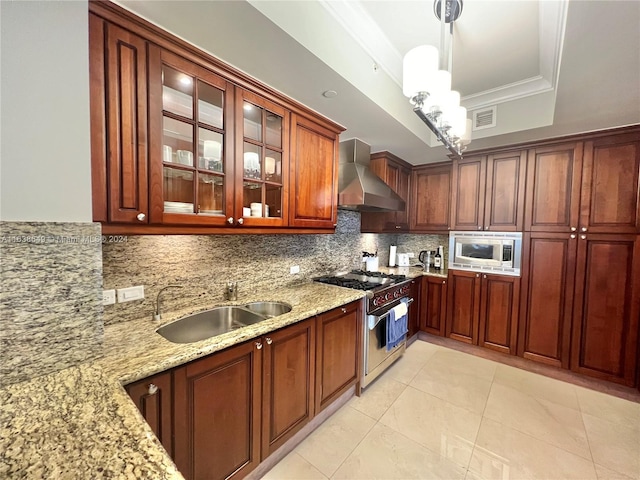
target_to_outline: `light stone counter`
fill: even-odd
[[[444,268],[439,271],[437,271],[432,268],[428,270],[424,270],[423,267],[417,267],[412,266],[408,267],[381,267],[378,269],[382,272],[392,274],[405,275],[410,278],[416,278],[422,276],[431,276],[443,278],[447,278],[448,274],[448,270]]]
[[[211,339],[189,344],[173,344],[154,332],[159,325],[149,315],[141,319],[105,327],[103,355],[99,360],[0,389],[0,478],[38,478],[75,479],[83,478],[176,479],[183,478],[126,393],[122,385],[168,369],[362,298],[365,292],[315,283],[304,284],[239,297],[239,301],[226,304],[241,304],[258,300],[274,300],[287,302],[293,307],[291,312]],[[189,312],[169,312],[163,324]]]

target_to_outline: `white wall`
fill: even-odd
[[[87,0],[79,1],[0,1],[1,94],[0,197],[0,219],[6,221],[32,221],[87,222],[92,220],[91,202],[88,55],[88,9]]]

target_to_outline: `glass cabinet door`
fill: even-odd
[[[222,224],[233,207],[228,193],[233,186],[233,165],[225,161],[227,148],[226,122],[227,92],[230,88],[226,81],[210,72],[180,58],[163,51],[161,68],[162,88],[162,188],[164,223]]]
[[[238,96],[242,111],[242,139],[241,147],[242,195],[241,202],[244,225],[282,225],[286,219],[286,201],[285,180],[286,169],[283,165],[283,160],[286,156],[286,147],[288,140],[288,113],[281,107],[243,90]]]

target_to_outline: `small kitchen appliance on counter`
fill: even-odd
[[[402,303],[409,305],[414,299],[409,297],[410,279],[403,275],[388,274],[380,272],[354,270],[349,273],[333,276],[326,276],[314,278],[315,281],[347,288],[363,290],[367,293],[365,318],[363,320],[363,332],[364,358],[361,385],[364,388],[370,383],[403,354],[406,348],[406,334],[394,347],[387,351],[387,324],[388,316],[394,308]]]

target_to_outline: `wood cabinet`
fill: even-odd
[[[528,359],[564,368],[569,368],[570,343],[575,277],[577,234],[559,233],[531,232],[523,235],[522,276],[522,283],[518,354]]]
[[[640,132],[620,135],[613,135],[586,141],[584,147],[584,159],[580,215],[580,232],[600,233],[639,234],[640,228]]]
[[[130,223],[148,223],[148,111],[147,88],[148,43],[142,38],[115,25],[102,22],[96,15],[90,15],[90,94],[92,149],[92,179],[94,220],[105,222]]]
[[[456,230],[521,231],[523,226],[525,166],[526,155],[523,150],[486,155],[472,156],[467,158],[453,160],[453,189],[451,229]]]
[[[451,270],[449,272],[448,313],[446,325],[446,336],[461,341],[482,346],[506,353],[512,354],[516,352],[520,278],[510,276]]]
[[[580,234],[578,238],[575,298],[574,302],[571,365],[571,370],[633,387],[636,379],[638,339],[638,325],[640,314],[640,241],[637,235]]]
[[[414,300],[408,306],[408,327],[407,338],[410,338],[417,333],[419,329],[420,305],[420,298],[422,277],[418,277],[410,281],[410,287],[408,296]]]
[[[314,415],[315,403],[315,319],[310,319],[264,336],[262,340],[263,350],[263,395],[262,418],[262,459],[264,459],[276,450],[309,422]]]
[[[126,391],[168,453],[173,459],[173,400],[172,377],[170,372],[165,372],[125,386]]]
[[[103,233],[143,234],[200,233],[267,233],[285,229],[299,233],[315,233],[333,230],[337,221],[338,137],[343,128],[316,113],[112,3],[90,1],[90,65],[93,205],[94,219],[103,223]]]
[[[436,335],[445,336],[445,327],[447,307],[447,278],[431,276],[423,276],[421,285],[420,304],[420,318],[419,322],[420,330]]]
[[[250,341],[188,364],[174,371],[175,437],[175,462],[180,472],[188,479],[224,479],[235,475],[242,477],[255,468],[260,462],[260,425],[262,398],[262,358],[259,341]]]
[[[361,301],[358,301],[322,314],[317,317],[316,384],[316,414],[321,411],[342,394],[360,381],[363,327],[362,323],[363,318]]]
[[[289,225],[296,227],[335,228],[337,222],[338,174],[338,133],[320,125],[300,115],[292,115],[291,142],[291,177],[292,181],[291,210]]]
[[[451,164],[440,164],[438,165],[415,168],[411,178],[411,210],[410,231],[415,232],[448,232],[451,216],[451,204],[452,170]]]
[[[369,167],[373,173],[379,177],[396,193],[405,201],[405,210],[394,212],[363,212],[361,215],[361,231],[373,233],[392,232],[405,232],[409,230],[410,195],[411,173],[411,165],[389,152],[384,151],[372,154]]]

